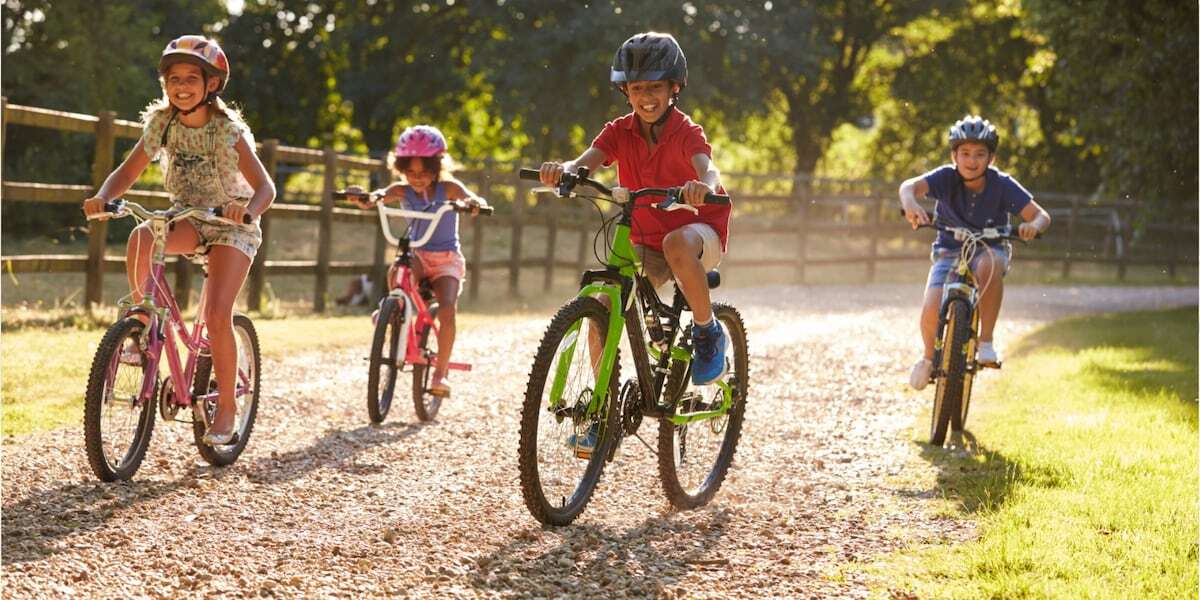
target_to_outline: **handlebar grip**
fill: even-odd
[[[730,196],[710,193],[705,196],[705,204],[722,205],[729,205],[731,202]]]
[[[123,200],[113,200],[104,203],[103,210],[106,212],[114,213],[118,211],[123,204]]]
[[[522,179],[536,181],[540,181],[540,172],[539,170],[524,168],[519,168],[519,178]]]
[[[494,207],[490,206],[482,207],[478,210],[480,215],[492,215],[494,212]]]
[[[252,224],[253,220],[253,217],[249,214],[243,214],[242,219],[243,224],[247,225]]]

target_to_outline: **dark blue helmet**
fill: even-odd
[[[619,89],[625,83],[636,81],[649,81],[668,80],[676,82],[682,87],[686,86],[688,77],[686,59],[680,46],[672,35],[654,32],[646,32],[633,35],[619,47],[614,57],[609,80]]]

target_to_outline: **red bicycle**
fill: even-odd
[[[412,270],[413,250],[427,244],[443,216],[452,211],[471,213],[476,209],[463,203],[447,202],[431,213],[388,207],[379,201],[384,195],[375,191],[369,194],[340,191],[335,193],[336,198],[369,198],[377,208],[382,232],[389,243],[397,246],[388,294],[381,302],[375,320],[375,327],[369,363],[367,406],[372,423],[382,423],[390,410],[398,376],[406,365],[412,365],[412,392],[415,412],[420,421],[434,420],[443,399],[431,393],[432,366],[436,363],[438,327],[436,317],[439,308],[427,279],[416,283]],[[398,238],[391,230],[390,217],[405,218],[410,224],[415,220],[430,220],[430,225],[419,239],[411,240],[409,227]],[[470,363],[450,362],[447,369],[465,371],[471,370]],[[479,207],[479,214],[492,215],[492,207]]]
[[[92,471],[103,481],[129,480],[138,469],[149,447],[157,408],[164,420],[191,423],[197,450],[208,463],[221,466],[233,463],[245,448],[254,425],[260,393],[261,360],[259,343],[253,323],[246,315],[234,313],[233,323],[237,352],[235,437],[229,445],[210,446],[202,440],[215,413],[218,395],[204,319],[206,291],[202,291],[192,329],[189,333],[165,275],[165,238],[174,222],[191,217],[228,224],[235,223],[215,215],[214,209],[193,207],[150,211],[133,202],[118,200],[105,204],[105,210],[112,219],[129,216],[148,222],[154,239],[150,274],[142,285],[143,299],[134,305],[128,296],[119,302],[123,316],[107,330],[98,347],[92,364],[85,397],[84,420],[85,446]],[[169,374],[164,379],[159,372],[164,353]],[[191,409],[191,419],[175,418],[185,407]],[[206,267],[206,255],[200,254],[190,258]],[[186,360],[181,361],[179,345],[187,349]]]

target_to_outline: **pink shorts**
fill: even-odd
[[[423,276],[431,282],[443,277],[451,277],[460,282],[465,279],[465,259],[460,251],[432,251],[414,250],[414,254],[420,263],[420,269]]]

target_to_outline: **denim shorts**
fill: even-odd
[[[941,288],[951,274],[954,265],[960,253],[960,249],[950,249],[936,248],[931,252],[930,259],[932,264],[927,281],[927,288]],[[987,247],[981,246],[974,256],[971,266],[972,271],[977,271],[981,262],[990,254],[994,254],[996,258],[1002,262],[1003,266],[1002,276],[1007,274],[1010,264],[1010,249],[1006,247]]]

